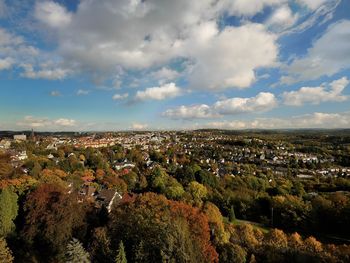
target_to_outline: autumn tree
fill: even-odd
[[[55,257],[63,252],[67,243],[72,237],[73,232],[82,227],[85,215],[85,210],[82,204],[79,204],[74,194],[68,194],[68,190],[54,185],[46,184],[42,184],[34,191],[28,195],[24,204],[25,224],[21,233],[22,237],[28,244],[32,245],[34,249],[38,251],[39,255],[46,257],[51,256]]]
[[[191,195],[192,199],[193,200],[195,204],[200,205],[205,197],[207,196],[208,192],[207,188],[203,185],[195,181],[189,183],[188,190]]]
[[[152,193],[147,193],[120,205],[112,211],[111,220],[109,227],[113,243],[120,242],[122,239],[125,246],[126,255],[131,256],[131,260],[137,262],[136,255],[139,261],[141,257],[144,262],[160,262],[164,261],[169,262],[217,262],[218,256],[210,241],[209,226],[207,217],[197,209],[185,204],[181,202],[169,201],[163,196]]]
[[[98,227],[93,230],[92,238],[89,245],[89,251],[92,257],[92,261],[101,263],[108,262],[112,262],[113,258],[110,239],[107,232],[107,228],[105,227]]]
[[[8,248],[6,240],[2,238],[0,238],[0,262],[3,263],[12,263],[14,259],[12,255],[12,253],[10,249]]]
[[[7,187],[7,188],[0,190],[0,236],[3,237],[7,236],[10,233],[15,229],[14,220],[16,217],[18,213],[17,195],[11,189]]]
[[[246,262],[247,252],[240,246],[236,244],[228,243],[224,244],[219,247],[219,262],[226,263],[244,263]]]

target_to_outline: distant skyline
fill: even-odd
[[[231,129],[350,128],[350,1],[346,0],[110,0],[59,0],[55,1],[27,0],[0,0],[0,130],[71,131],[177,130],[206,128]]]

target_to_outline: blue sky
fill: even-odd
[[[173,0],[92,0],[68,1],[0,0],[0,130],[13,130],[34,129],[40,131],[70,130],[75,131],[135,130],[218,128],[229,129],[320,128],[350,128],[349,88],[350,70],[350,0],[203,0],[197,1]]]

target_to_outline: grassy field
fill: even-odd
[[[260,230],[264,233],[268,233],[271,228],[265,226],[261,224],[255,222],[244,220],[236,219],[232,224],[236,225],[249,224],[253,226],[255,228]]]

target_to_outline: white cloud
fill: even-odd
[[[346,69],[350,67],[350,20],[344,20],[331,25],[325,33],[318,39],[314,42],[311,48],[309,48],[306,57],[294,59],[290,65],[286,67],[286,70],[289,74],[289,84],[293,78],[294,81],[316,79],[324,75],[331,76],[343,69]]]
[[[46,1],[42,2],[37,2],[35,8],[35,16],[38,20],[51,27],[55,28],[64,27],[70,24],[72,17],[72,16],[64,7],[57,3],[52,1]]]
[[[230,0],[226,1],[221,1],[224,3],[223,4],[231,15],[235,15],[252,16],[260,12],[262,12],[265,7],[272,6],[278,6],[288,1],[286,0]]]
[[[322,102],[333,101],[341,102],[346,100],[348,96],[342,95],[342,92],[349,83],[349,81],[345,76],[339,79],[332,82],[328,84],[322,85],[318,87],[303,87],[296,91],[287,92],[283,92],[284,104],[289,105],[296,106],[300,106],[306,103],[318,104]]]
[[[148,124],[138,123],[133,123],[130,128],[133,130],[143,130],[148,128]]]
[[[70,119],[61,118],[56,120],[55,119],[54,124],[61,126],[71,127],[76,125],[76,121],[72,119]]]
[[[270,110],[277,106],[277,101],[274,94],[265,92],[260,92],[257,96],[250,98],[234,98],[226,99],[218,101],[211,106],[204,104],[185,106],[183,105],[179,107],[171,109],[166,110],[161,116],[168,117],[174,119],[190,119],[211,118],[215,118],[222,117],[222,115],[233,115],[243,113],[249,113],[253,112],[258,113]]]
[[[216,102],[212,107],[220,114],[226,115],[229,114],[234,114],[254,112],[257,113],[270,110],[277,106],[278,103],[274,94],[267,92],[260,92],[257,96],[250,98],[233,98],[220,101]]]
[[[65,79],[69,72],[69,70],[60,68],[45,68],[35,71],[32,64],[22,64],[21,67],[25,70],[20,75],[23,77],[34,79],[41,79],[58,80]]]
[[[137,91],[135,98],[137,100],[162,100],[170,98],[173,98],[181,95],[182,93],[181,89],[177,87],[175,83],[169,83],[159,87],[154,87],[148,88],[143,91]]]
[[[313,128],[350,128],[350,112],[340,113],[325,113],[315,112],[317,113],[308,114],[297,116],[292,116],[288,118],[259,118],[251,120],[247,120],[241,121],[242,120],[228,121],[212,122],[199,126],[205,128],[232,129],[290,129]]]
[[[14,62],[14,60],[12,59],[13,58],[7,57],[3,59],[0,58],[0,71],[3,70],[9,69],[13,66]]]
[[[26,128],[24,129],[32,128],[42,130],[52,130],[65,129],[75,127],[77,124],[76,120],[64,118],[55,119],[43,118],[39,118],[31,116],[25,116],[23,120],[17,122],[17,126],[21,128]]]
[[[50,94],[50,96],[57,97],[61,96],[61,93],[58,91],[51,91]]]
[[[151,73],[151,76],[157,80],[158,80],[160,84],[164,84],[167,81],[176,79],[180,74],[176,70],[172,70],[172,69],[165,67],[163,67],[157,71]]]
[[[79,89],[76,93],[78,96],[87,95],[91,92],[88,90],[83,89]]]
[[[129,94],[127,93],[123,93],[125,94],[116,94],[111,98],[114,100],[122,100],[128,98]]]
[[[298,18],[298,14],[293,14],[292,10],[290,9],[288,5],[283,5],[275,10],[271,16],[270,16],[266,22],[267,25],[271,27],[275,27],[281,29],[289,28],[290,27],[295,24]]]
[[[189,72],[190,88],[207,89],[215,90],[234,87],[243,88],[248,87],[256,80],[255,69],[274,66],[278,55],[277,36],[270,32],[262,24],[247,24],[240,26],[228,26],[222,29],[218,25],[223,14],[229,13],[248,16],[261,12],[266,6],[278,6],[287,1],[281,0],[224,0],[220,1],[206,0],[197,1],[179,0],[120,1],[108,0],[100,1],[94,0],[80,2],[75,13],[69,13],[61,6],[52,2],[37,3],[37,17],[44,23],[57,29],[53,35],[57,37],[58,51],[67,64],[73,64],[75,69],[90,72],[96,72],[100,75],[114,76],[117,67],[126,71],[148,69],[152,67],[163,69],[157,73],[165,77],[159,79],[160,84],[176,78],[176,72],[169,69],[166,64],[179,58],[191,62],[192,66]]]
[[[318,8],[326,2],[328,1],[326,0],[297,0],[297,2],[298,2],[302,5],[306,6],[310,9],[312,10],[316,10]]]
[[[201,105],[197,105],[185,106],[183,105],[179,107],[171,109],[166,110],[162,115],[162,116],[167,117],[173,119],[195,119],[214,118],[219,117],[219,115],[212,112],[212,111],[211,107],[205,104],[199,104]]]
[[[0,46],[16,46],[23,43],[23,38],[15,35],[2,28],[0,28]]]
[[[265,67],[274,67],[277,60],[278,48],[275,42],[277,36],[266,31],[265,27],[259,24],[248,24],[238,27],[227,27],[196,47],[192,49],[194,64],[189,76],[190,87],[201,89],[214,90],[230,88],[234,87],[243,88],[249,87],[256,79],[255,73],[255,69]]]

